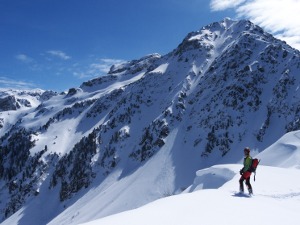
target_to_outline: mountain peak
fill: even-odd
[[[190,32],[173,52],[176,55],[182,55],[182,53],[192,51],[202,51],[209,55],[213,55],[216,57],[223,51],[219,49],[226,49],[230,45],[238,44],[241,42],[242,46],[247,42],[259,41],[277,45],[281,45],[290,51],[295,51],[283,41],[277,39],[270,34],[266,32],[260,27],[254,24],[248,20],[233,20],[229,18],[224,18],[223,20],[209,24],[196,31]]]
[[[61,221],[71,221],[76,224],[84,222],[81,216],[87,212],[98,218],[117,212],[134,208],[153,200],[175,193],[179,193],[193,182],[195,171],[220,163],[239,163],[243,155],[241,149],[248,145],[253,155],[262,151],[287,132],[300,130],[299,87],[300,59],[299,52],[294,50],[250,22],[246,20],[236,21],[226,18],[224,20],[208,25],[197,31],[189,33],[180,45],[172,52],[164,56],[153,54],[112,67],[108,75],[85,82],[78,88],[71,88],[68,93],[62,95],[52,92],[46,92],[34,94],[12,93],[12,98],[0,93],[0,193],[2,197],[0,204],[0,218],[7,218],[23,207],[22,211],[13,216],[19,220],[25,221],[35,215],[36,224],[47,224],[53,219],[53,224],[62,224],[53,218],[66,209],[77,208],[75,213],[61,213]],[[84,194],[95,192],[97,207],[85,210],[77,207],[78,202],[86,202],[92,200]],[[136,197],[139,201],[128,205],[131,199]],[[50,214],[37,213],[36,209],[40,209]],[[140,188],[141,183],[147,183],[145,190]],[[90,200],[77,201],[84,196]],[[53,204],[44,204],[40,208],[40,204],[49,201]],[[89,202],[82,208],[90,206]],[[141,180],[140,173],[145,179]]]

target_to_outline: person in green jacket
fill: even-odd
[[[241,177],[239,181],[240,185],[240,192],[243,193],[244,191],[244,187],[243,183],[246,179],[246,182],[245,182],[248,189],[249,194],[253,194],[252,187],[250,183],[250,179],[251,173],[250,168],[251,170],[252,159],[250,155],[250,148],[248,147],[247,146],[244,150],[244,156],[245,154],[244,161],[244,166],[240,171]]]

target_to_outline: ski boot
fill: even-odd
[[[253,195],[253,190],[250,188],[248,189],[249,195]]]

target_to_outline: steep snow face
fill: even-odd
[[[248,21],[234,21],[227,19],[218,23],[214,23],[188,35],[178,47],[165,56],[154,54],[112,67],[108,75],[85,82],[78,88],[70,88],[68,93],[55,94],[44,92],[28,107],[0,112],[0,188],[2,196],[6,196],[0,205],[3,218],[7,218],[19,209],[30,218],[31,208],[38,208],[39,200],[52,196],[53,205],[58,205],[55,210],[49,208],[51,216],[44,218],[41,213],[39,220],[47,223],[63,211],[54,221],[66,221],[70,223],[85,222],[85,218],[77,217],[74,208],[80,213],[91,210],[75,203],[79,199],[88,202],[93,200],[87,194],[96,191],[101,207],[91,212],[93,219],[136,207],[169,194],[179,193],[192,183],[196,171],[220,163],[235,163],[241,160],[241,151],[246,145],[258,153],[275,142],[285,133],[300,130],[299,116],[300,53]],[[149,185],[148,192],[141,192],[139,201],[132,203],[130,200],[140,186],[142,181]],[[125,185],[130,183],[131,187],[125,197],[122,193]],[[147,180],[137,175],[141,170],[148,175]],[[105,195],[109,186],[115,187],[109,195]],[[114,199],[116,192],[123,201]],[[158,180],[164,185],[157,185]],[[207,185],[214,187],[214,183]]]

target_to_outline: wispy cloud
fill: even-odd
[[[59,50],[51,50],[47,51],[47,53],[55,57],[57,57],[63,60],[69,60],[71,57],[64,52]]]
[[[32,58],[27,55],[23,54],[19,54],[15,56],[16,59],[24,63],[30,63],[34,61]]]
[[[8,78],[4,76],[0,76],[0,88],[18,89],[31,89],[36,87],[36,85],[34,83],[22,81],[20,80],[15,80]]]
[[[236,7],[242,3],[246,1],[244,0],[212,0],[210,5],[212,10],[215,11],[219,11],[227,9]]]
[[[276,37],[286,41],[289,44],[295,48],[300,49],[300,0],[233,0],[211,0],[210,4],[211,10],[216,11],[220,11],[232,8],[234,9],[237,15],[237,18],[245,18],[250,20],[254,23],[262,27],[269,32],[275,35]]]
[[[89,64],[87,68],[82,69],[74,71],[73,74],[76,77],[82,79],[90,78],[104,75],[108,73],[111,66],[114,65],[118,65],[125,62],[124,60],[116,59],[103,58],[98,60],[94,63]]]

